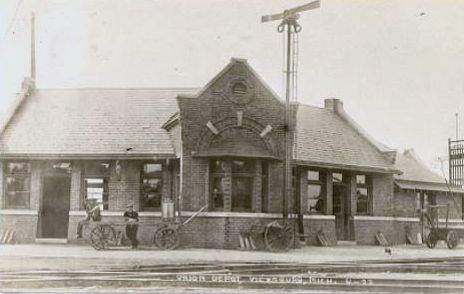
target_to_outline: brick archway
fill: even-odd
[[[264,136],[259,136],[266,127],[251,119],[247,118],[243,118],[241,126],[237,124],[237,118],[227,118],[212,123],[217,130],[217,135],[205,127],[198,143],[196,156],[235,156],[279,158],[277,144],[272,131]]]

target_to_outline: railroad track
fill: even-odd
[[[53,271],[49,270],[33,271],[6,271],[0,272],[0,288],[5,290],[26,289],[75,289],[90,288],[94,290],[127,289],[143,290],[158,289],[186,289],[197,288],[201,289],[260,290],[285,290],[326,291],[413,292],[420,293],[464,293],[464,278],[462,278],[464,259],[448,260],[431,259],[425,260],[388,261],[355,263],[307,264],[273,263],[163,265],[123,267],[90,271],[77,270],[71,271]]]

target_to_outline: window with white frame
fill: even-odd
[[[21,162],[7,162],[4,169],[5,201],[5,208],[29,208],[30,201],[31,171],[31,164],[28,162]]]
[[[86,204],[88,200],[95,200],[99,205],[101,210],[109,210],[109,192],[108,185],[110,174],[110,162],[101,162],[88,162],[84,163],[84,201]],[[84,204],[82,208],[86,208]]]
[[[356,190],[357,214],[360,215],[369,215],[371,211],[370,207],[371,207],[372,196],[371,195],[371,180],[369,176],[365,175],[356,175]]]
[[[252,211],[253,195],[253,189],[256,170],[256,161],[248,159],[236,158],[232,159],[214,159],[210,160],[210,208],[213,210],[222,211],[226,209],[224,203],[225,201],[226,191],[230,191],[231,203],[230,207],[231,211],[241,212]]]
[[[308,170],[307,175],[307,208],[306,212],[311,213],[324,213],[325,204],[324,202],[325,198],[324,196],[326,191],[325,186],[325,179],[324,175],[321,171],[317,170]]]

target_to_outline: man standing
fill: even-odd
[[[131,240],[132,248],[136,249],[138,245],[137,235],[138,227],[138,220],[139,222],[138,213],[134,210],[132,202],[131,203],[127,205],[127,209],[124,213],[124,215],[126,222],[126,233],[127,237]]]
[[[82,234],[83,226],[87,224],[91,221],[101,221],[101,214],[100,207],[97,201],[97,199],[87,199],[86,204],[86,218],[79,221],[78,223],[77,230],[77,234],[76,238],[78,239],[82,238]]]

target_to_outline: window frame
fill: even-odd
[[[164,192],[163,194],[165,178],[164,180],[164,174],[166,167],[165,163],[160,161],[146,161],[141,163],[140,168],[140,182],[139,197],[140,211],[161,211],[164,197]],[[145,192],[143,187],[144,183],[144,180],[149,180],[152,179],[158,179],[159,183],[158,185],[160,188],[159,195],[160,193],[159,200],[159,207],[153,206],[145,206],[144,197]],[[152,173],[156,173],[153,175],[149,175],[150,173],[145,173],[145,166],[149,164],[160,165],[161,169]]]
[[[209,165],[209,171],[208,175],[210,192],[209,195],[210,211],[248,212],[253,212],[255,197],[262,197],[262,195],[255,195],[255,188],[257,172],[256,169],[257,160],[253,158],[232,157],[230,158],[210,158],[208,163]],[[234,201],[234,190],[233,188],[236,182],[240,178],[250,179],[251,183],[251,187],[249,203],[250,208],[245,208],[245,206],[235,206],[236,201]],[[228,183],[230,191],[230,209],[225,207],[224,203],[228,195],[223,191],[219,194],[222,194],[222,207],[215,207],[214,188],[214,183],[217,178],[224,179]],[[234,170],[233,161],[244,161],[249,163],[249,170],[239,171]],[[221,171],[214,170],[214,165],[217,160],[223,162],[224,166]]]
[[[304,213],[307,214],[323,215],[326,211],[327,192],[326,173],[322,170],[318,169],[314,169],[310,168],[312,169],[307,169],[306,182],[306,196],[305,194],[307,204],[304,208]],[[320,191],[318,198],[310,198],[309,195],[310,190],[309,187],[312,186],[320,186]],[[322,211],[316,211],[317,201],[322,200]],[[317,172],[318,174],[318,179],[316,180],[310,178],[310,173]],[[310,199],[317,199],[315,205],[311,207]],[[314,211],[310,208],[314,207]]]
[[[15,161],[7,161],[3,162],[3,197],[4,195],[3,206],[7,209],[29,209],[30,207],[31,190],[32,170],[32,165],[30,161],[13,160]],[[27,195],[25,198],[25,205],[11,205],[9,199],[10,198],[9,193],[7,179],[9,177],[16,177],[28,180],[28,190],[18,191],[14,191],[14,193],[21,193]],[[14,163],[25,163],[28,167],[28,171],[24,172],[12,173],[8,172],[8,165]]]
[[[103,212],[109,210],[110,204],[109,194],[110,194],[109,188],[111,175],[111,167],[113,166],[111,161],[99,160],[101,161],[87,161],[82,164],[82,183],[81,187],[83,187],[81,194],[82,199],[81,204],[80,210],[85,210],[88,197],[88,186],[87,179],[100,179],[103,181],[101,185],[103,186],[102,201],[100,207]],[[107,164],[109,167],[97,169],[90,165],[99,165],[103,166]]]
[[[372,215],[372,176],[367,174],[357,174],[355,175],[356,181],[356,215],[364,216],[368,216]],[[364,195],[360,193],[358,193],[361,189],[365,189],[367,190],[365,203],[366,209],[365,211],[360,211],[359,208],[359,195]],[[364,183],[358,183],[358,176],[364,176]]]

